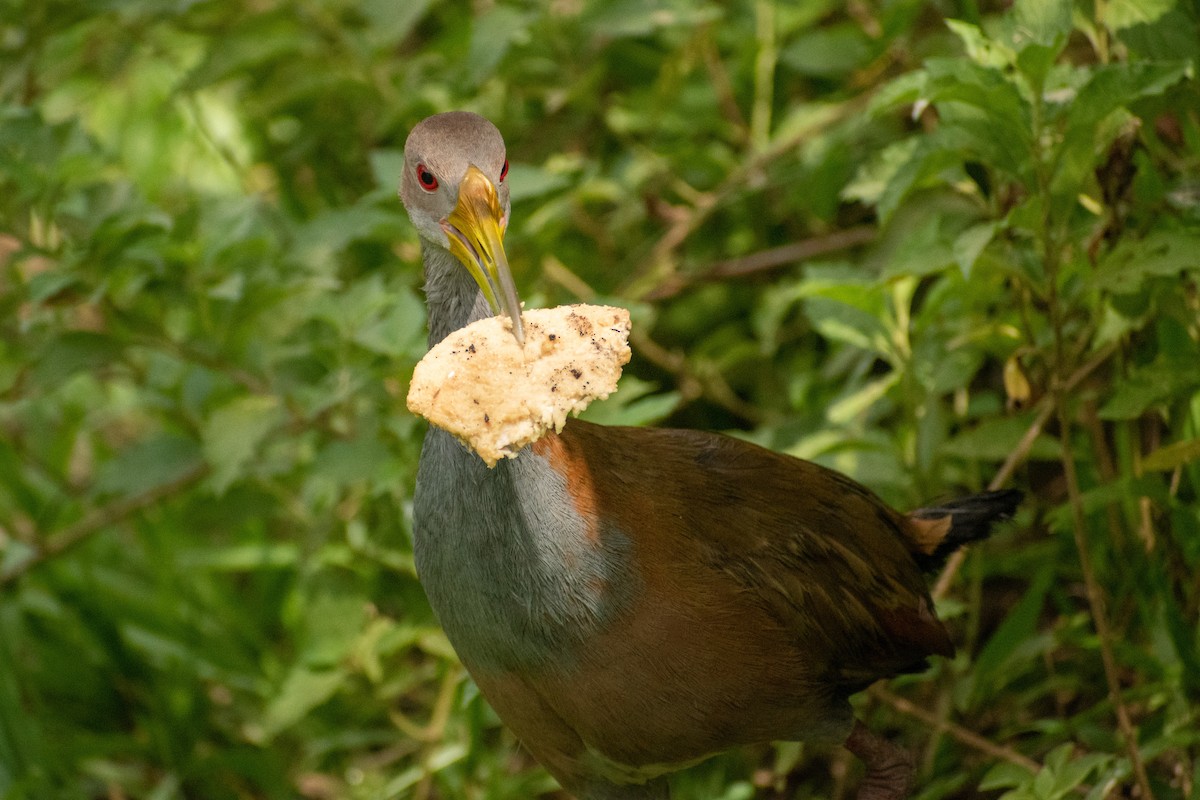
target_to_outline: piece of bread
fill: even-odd
[[[512,334],[512,321],[506,317],[485,318],[451,334],[429,351],[415,368],[407,400],[408,409],[457,437],[492,467],[503,457],[514,457],[525,446],[551,430],[561,431],[569,414],[578,414],[593,400],[605,398],[616,389],[621,370],[632,355],[627,342],[630,326],[628,311],[619,307],[584,305],[525,310],[522,317],[526,345],[522,351]]]

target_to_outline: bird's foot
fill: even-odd
[[[869,731],[861,722],[856,720],[852,731],[845,743],[846,748],[856,755],[866,765],[866,773],[858,791],[857,800],[904,800],[911,787],[915,767],[912,756],[908,751]]]

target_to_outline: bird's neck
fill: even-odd
[[[627,604],[629,541],[622,532],[596,529],[599,522],[583,518],[574,505],[564,476],[548,459],[527,447],[514,459],[503,459],[493,470],[446,432],[431,426],[423,444],[414,499],[414,547],[419,575],[434,608],[463,661],[473,666],[499,668],[563,661],[578,638],[614,619]],[[423,244],[431,347],[459,328],[492,313],[467,271],[446,250],[427,243]]]
[[[516,669],[568,664],[579,640],[611,624],[627,606],[634,584],[629,560],[631,543],[625,534],[600,520],[586,518],[575,508],[565,476],[545,457],[527,448],[514,459],[505,459],[491,469],[443,430],[430,427],[423,446],[413,503],[414,551],[418,573],[435,612],[460,657],[471,669]]]
[[[493,315],[482,293],[467,271],[448,250],[428,242],[422,242],[422,248],[429,319],[429,344],[431,348],[452,332],[473,322]]]

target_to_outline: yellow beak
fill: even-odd
[[[514,337],[523,348],[524,340],[520,304],[503,245],[506,222],[494,185],[476,166],[470,165],[461,183],[456,207],[441,224],[449,240],[451,253],[461,261],[476,282],[495,314],[504,313],[512,320]]]

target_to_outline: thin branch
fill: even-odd
[[[195,484],[209,473],[208,464],[198,464],[173,480],[134,496],[114,501],[108,505],[90,510],[82,518],[55,534],[45,537],[45,544],[28,557],[0,571],[0,587],[14,582],[39,565],[66,552],[85,541],[94,534],[128,518]]]
[[[773,106],[775,73],[777,56],[775,4],[772,0],[758,0],[755,6],[757,48],[754,67],[754,97],[751,112],[749,143],[754,150],[764,149],[769,144]]]
[[[414,793],[415,800],[427,800],[433,792],[433,778],[438,769],[431,767],[430,762],[439,749],[438,744],[445,738],[445,730],[454,710],[454,702],[462,671],[458,665],[451,665],[443,679],[427,729],[429,736],[424,740],[425,745],[421,760],[423,773]]]
[[[1042,397],[1038,404],[1038,412],[1033,422],[988,485],[990,491],[998,490],[1008,483],[1014,471],[1027,457],[1034,443],[1055,411],[1054,395],[1049,394]],[[1063,385],[1061,391],[1067,393],[1074,389],[1112,356],[1117,347],[1116,343],[1110,343],[1101,349],[1087,362],[1072,374]],[[949,558],[932,591],[933,599],[940,599],[946,595],[954,578],[964,562],[967,554],[967,550],[958,550]]]
[[[990,491],[998,490],[1008,482],[1017,466],[1024,462],[1037,438],[1042,432],[1054,411],[1054,405],[1047,396],[1041,399],[1037,416],[986,488]],[[931,593],[935,600],[943,598],[948,592],[951,585],[967,556],[968,550],[959,548],[949,557]]]
[[[1136,780],[1143,798],[1153,798],[1153,794],[1137,742],[1137,736],[1122,695],[1117,664],[1113,647],[1113,634],[1109,626],[1103,590],[1096,577],[1087,540],[1085,514],[1071,443],[1071,425],[1066,408],[1066,388],[1055,392],[1055,404],[1060,428],[1061,456],[1067,487],[1075,543],[1078,553],[1087,598],[1100,646],[1100,651],[1110,697]]]
[[[424,725],[414,722],[397,709],[388,709],[388,715],[390,720],[404,736],[424,744],[439,743],[445,738],[445,729],[453,710],[454,693],[461,678],[461,669],[456,662],[450,661],[432,708],[429,721]]]
[[[712,27],[705,31],[700,44],[701,53],[710,82],[713,87],[718,103],[723,115],[734,128],[743,142],[748,136],[748,125],[737,102],[735,88],[715,43]]]
[[[749,254],[745,256],[714,262],[704,269],[685,275],[676,274],[667,279],[644,298],[654,301],[673,297],[690,286],[698,283],[745,277],[835,252],[846,250],[875,241],[879,232],[875,226],[863,225],[818,236]]]
[[[867,692],[873,697],[891,706],[898,711],[919,720],[936,731],[950,736],[958,741],[995,759],[1010,762],[1037,774],[1042,768],[1041,764],[1010,748],[997,745],[979,734],[953,722],[946,720],[877,684],[871,687]]]
[[[690,209],[668,227],[653,247],[641,266],[627,279],[620,292],[622,296],[638,299],[644,299],[654,294],[660,285],[673,279],[675,270],[673,254],[683,242],[702,226],[724,198],[760,174],[764,168],[772,162],[792,152],[817,132],[831,126],[855,113],[870,100],[871,93],[867,92],[831,108],[823,115],[814,115],[815,119],[808,124],[772,141],[763,149],[744,159],[730,171],[717,187],[698,196]]]

